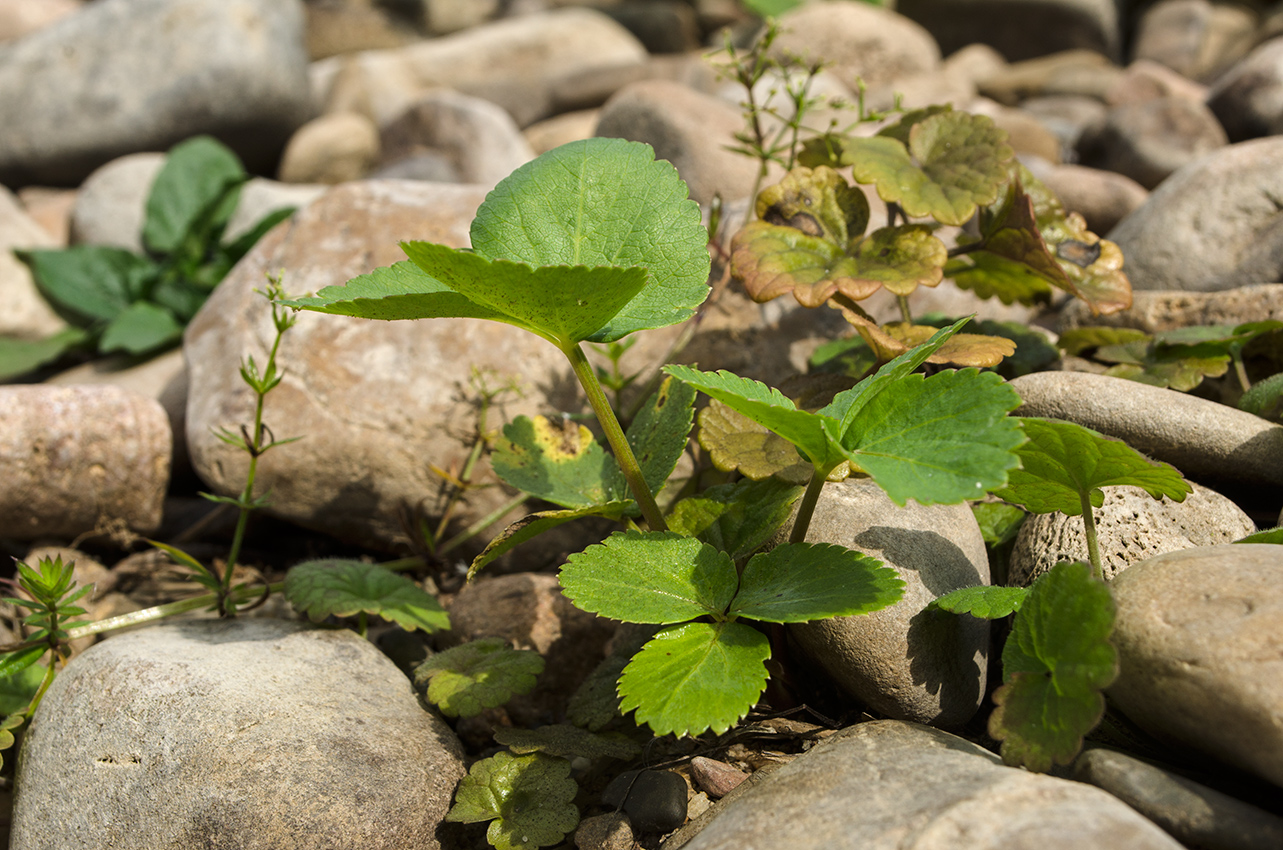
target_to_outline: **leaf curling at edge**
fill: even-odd
[[[419,629],[430,632],[450,627],[448,616],[437,600],[405,576],[394,573],[378,565],[347,559],[321,559],[297,564],[286,575],[284,594],[294,607],[316,623],[330,615],[344,617],[360,613],[373,614],[410,630]]]
[[[535,688],[538,675],[544,671],[545,661],[536,651],[512,649],[502,638],[484,638],[468,642],[430,656],[414,670],[415,685],[424,690],[427,699],[448,716],[471,717],[481,713],[482,709],[497,707],[517,695],[528,693]]]
[[[537,753],[515,756],[507,752],[501,752],[474,764],[458,786],[454,804],[445,817],[446,821],[468,823],[491,822],[487,832],[487,841],[498,850],[520,850],[557,844],[579,824],[579,812],[572,802],[578,791],[578,785],[570,776],[570,762],[565,759]]]

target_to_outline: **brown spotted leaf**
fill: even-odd
[[[862,281],[856,277],[857,264],[843,249],[826,239],[807,235],[801,230],[755,220],[739,231],[732,241],[731,273],[743,283],[748,294],[755,302],[764,303],[791,291],[799,303],[807,307],[818,307],[839,291],[856,300],[868,297],[880,287],[880,282]]]
[[[761,190],[756,202],[756,216],[767,223],[797,229],[810,236],[823,238],[842,248],[864,233],[868,223],[870,212],[867,200],[861,191],[850,186],[843,177],[831,168],[822,166],[817,168],[793,168],[780,182]]]
[[[1109,315],[1129,308],[1132,303],[1132,292],[1129,280],[1122,270],[1124,259],[1121,249],[1115,243],[1101,238],[1088,230],[1082,216],[1071,212],[1066,218],[1043,229],[1043,236],[1069,280],[1067,290],[1085,302],[1095,315]]]
[[[992,367],[1016,352],[1016,342],[1003,337],[960,333],[954,335],[926,360],[931,363],[963,366]],[[881,362],[888,362],[929,339],[940,329],[929,326],[921,326],[900,322],[878,326],[844,310],[844,315],[853,324]]]
[[[542,416],[530,417],[520,416],[504,427],[502,439],[498,440],[491,458],[492,468],[501,479],[524,492],[567,508],[582,508],[627,499],[629,495],[618,482],[621,478],[617,464],[595,441],[588,429],[573,422],[555,423]]]

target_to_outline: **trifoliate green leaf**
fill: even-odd
[[[426,698],[448,716],[468,717],[477,715],[484,709],[501,705],[516,695],[527,693],[535,687],[537,675],[544,670],[544,660],[536,651],[512,649],[500,638],[485,638],[472,641],[431,656],[415,670],[414,678],[417,686],[426,689]]]
[[[727,555],[696,539],[669,532],[646,532],[628,531],[614,533],[604,541],[570,557],[560,571],[560,581],[565,595],[580,609],[626,622],[663,624],[679,622],[703,615],[722,615],[735,593],[738,579],[733,563]]]
[[[538,753],[516,756],[501,752],[475,764],[459,784],[454,804],[445,817],[447,821],[469,823],[493,821],[487,831],[487,840],[497,850],[522,850],[557,844],[578,825],[579,815],[573,801],[578,791],[576,782],[570,778],[570,761]]]
[[[490,259],[481,255],[427,242],[404,242],[400,245],[410,260],[432,277],[476,304],[512,318],[516,324],[564,346],[591,338],[647,285],[648,278],[644,268],[601,265],[591,267],[581,264],[532,266],[506,259]]]
[[[762,480],[774,476],[791,484],[805,484],[811,479],[812,467],[789,441],[774,433],[744,414],[714,398],[699,414],[699,443],[708,453],[715,467],[724,472],[737,471],[750,480]]]
[[[614,501],[603,504],[571,509],[537,512],[526,516],[510,525],[497,535],[473,561],[468,570],[469,581],[484,567],[521,544],[555,527],[577,519],[593,516],[600,516],[616,520],[635,510],[635,504],[631,501]]]
[[[893,604],[903,596],[904,583],[895,572],[874,558],[843,547],[829,544],[786,543],[752,557],[745,568],[729,613],[734,616],[777,623],[796,623],[838,616],[853,616],[881,609]]]
[[[764,662],[771,656],[768,638],[749,626],[738,622],[706,623],[695,622],[663,629],[632,659],[619,680],[620,708],[625,712],[636,710],[636,720],[649,726],[655,734],[695,735],[711,729],[720,734],[748,713],[764,689],[768,675]]]
[[[803,492],[801,487],[776,479],[756,481],[746,478],[733,484],[716,486],[680,501],[666,519],[671,531],[695,537],[738,560],[756,552],[789,519],[793,505]]]
[[[695,390],[683,383],[672,378],[666,378],[638,412],[629,427],[626,436],[649,488],[656,494],[660,491],[686,449],[694,418]],[[621,471],[613,492],[629,493]]]
[[[345,284],[325,287],[311,297],[302,297],[279,301],[282,305],[323,313],[381,320],[395,320],[456,317],[485,319],[515,324],[516,320],[504,313],[475,303],[429,275],[412,262],[405,260],[352,279]]]
[[[886,386],[883,392],[861,407],[840,443],[851,461],[873,477],[895,503],[903,505],[909,497],[921,503],[956,503],[979,497],[1008,480],[1008,474],[1019,462],[1013,450],[1025,440],[1018,423],[1006,414],[1020,405],[1019,395],[996,374],[969,369],[943,372],[925,379],[920,375],[908,375]]]
[[[1019,421],[1029,439],[1017,452],[1022,468],[1009,472],[1007,485],[993,491],[999,498],[1022,506],[1034,513],[1062,512],[1070,516],[1082,515],[1082,495],[1087,494],[1091,505],[1099,507],[1103,502],[1102,486],[1139,486],[1155,498],[1167,497],[1180,503],[1192,490],[1179,472],[1168,464],[1149,460],[1122,442],[1073,423],[1056,420],[1024,418]]]
[[[622,477],[613,458],[603,450],[586,427],[569,420],[555,424],[543,416],[529,417],[519,416],[503,428],[503,439],[498,441],[491,457],[491,464],[497,476],[514,487],[538,498],[573,509],[602,505],[629,498],[628,490],[620,487]]]
[[[1100,721],[1106,705],[1102,691],[1115,680],[1118,670],[1117,652],[1109,640],[1114,625],[1115,607],[1107,585],[1091,577],[1091,567],[1082,563],[1058,564],[1033,583],[1021,607],[1003,653],[1004,685],[993,694],[997,707],[989,719],[989,733],[1002,742],[1003,761],[1043,773],[1054,764],[1069,764],[1081,749],[1083,737]]]
[[[589,339],[609,343],[637,330],[667,326],[688,319],[707,296],[710,260],[698,205],[687,198],[687,188],[670,162],[654,160],[654,151],[648,145],[616,139],[596,138],[563,144],[522,166],[498,184],[479,209],[471,227],[472,247],[481,257],[516,261],[531,265],[644,267],[650,282]],[[572,299],[587,294],[570,292]]]
[[[928,606],[957,614],[969,614],[974,617],[988,620],[999,619],[1020,610],[1028,589],[1020,587],[977,586],[955,590],[933,600]]]
[[[508,727],[497,728],[494,733],[496,742],[509,748],[513,753],[520,754],[535,752],[570,759],[577,757],[592,759],[608,758],[625,759],[632,758],[640,752],[640,747],[630,739],[617,733],[600,735],[569,724],[555,724],[532,729]]]
[[[1015,506],[997,502],[984,502],[972,504],[972,511],[977,521],[986,545],[990,547],[997,547],[1014,540],[1028,514],[1022,509]]]
[[[395,623],[408,630],[420,629],[430,632],[449,627],[448,617],[437,600],[406,577],[392,572],[378,565],[343,559],[322,559],[302,563],[291,568],[286,576],[284,592],[291,605],[315,622],[330,616],[345,617],[360,613],[373,614]]]

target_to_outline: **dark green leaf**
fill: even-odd
[[[81,320],[109,321],[144,296],[146,287],[158,268],[152,261],[123,249],[101,246],[80,245],[64,250],[17,251],[19,257],[28,264],[39,289],[56,307]]]
[[[100,352],[124,351],[129,354],[138,355],[177,343],[181,339],[183,327],[169,310],[145,301],[139,301],[131,305],[109,322],[103,331],[99,344]]]
[[[671,377],[665,379],[657,390],[647,400],[630,425],[626,435],[647,484],[653,493],[658,493],[672,473],[686,448],[694,417],[695,389]],[[621,472],[614,488],[617,492],[628,493],[627,486]]]
[[[426,689],[426,698],[448,716],[470,717],[481,713],[482,709],[500,706],[516,695],[527,693],[535,687],[537,676],[544,670],[545,661],[536,651],[511,649],[501,638],[485,638],[466,643],[431,656],[415,670],[415,685]]]
[[[707,296],[710,259],[698,205],[687,198],[687,187],[669,162],[654,160],[654,151],[648,145],[616,139],[595,138],[565,144],[524,165],[498,184],[480,208],[471,228],[471,244],[480,256],[540,265],[636,266],[648,270],[650,282],[591,339],[596,342],[610,342],[638,330],[668,326],[689,318]]]
[[[764,663],[770,656],[770,644],[766,636],[741,622],[703,623],[695,622],[663,629],[632,659],[619,680],[622,712],[635,710],[638,723],[646,723],[656,735],[674,734],[679,736],[702,733],[710,728],[719,735],[748,713],[764,689],[768,675]]]
[[[286,575],[284,594],[293,606],[315,622],[330,616],[346,617],[362,612],[382,617],[409,630],[420,629],[430,632],[449,627],[448,617],[436,599],[407,578],[374,564],[342,559],[321,559],[295,565]]]
[[[1069,764],[1081,749],[1083,737],[1100,721],[1106,705],[1102,691],[1118,676],[1117,652],[1109,640],[1114,625],[1115,607],[1107,585],[1091,576],[1090,566],[1082,562],[1058,564],[1032,584],[1019,612],[1003,653],[1004,685],[993,694],[997,707],[989,719],[989,733],[1002,742],[1003,761],[1041,773],[1050,769],[1053,764]]]
[[[12,715],[25,711],[36,694],[46,674],[46,668],[38,664],[30,663],[5,673],[3,668],[12,668],[16,665],[6,664],[7,657],[0,657],[0,714]],[[10,655],[28,656],[34,653],[35,660],[42,656],[48,647],[37,647]]]
[[[578,791],[576,782],[570,778],[570,761],[537,753],[520,756],[502,752],[475,764],[460,783],[454,805],[445,817],[446,821],[469,823],[492,821],[487,833],[487,841],[498,850],[523,850],[557,844],[579,823],[578,811],[572,802]]]
[[[569,759],[580,757],[590,759],[610,758],[621,759],[630,759],[640,752],[638,745],[626,737],[618,734],[601,735],[567,724],[555,724],[532,729],[505,727],[496,728],[494,734],[496,742],[510,748],[513,753],[520,754],[538,752]]]
[[[927,606],[959,614],[969,614],[974,617],[988,620],[999,619],[1020,610],[1028,589],[1020,587],[977,586],[958,589],[935,599]]]
[[[143,235],[144,244],[153,252],[168,254],[178,250],[193,229],[205,222],[221,230],[232,210],[221,209],[229,192],[248,178],[236,155],[225,146],[208,136],[198,136],[178,144],[171,149],[161,170],[153,183],[147,203]]]
[[[0,381],[5,381],[28,373],[39,367],[56,361],[68,352],[86,343],[90,338],[90,334],[78,328],[66,328],[44,339],[38,340],[25,340],[6,337],[0,337]]]
[[[1173,467],[1165,463],[1150,461],[1124,443],[1073,423],[1056,420],[1024,418],[1019,420],[1029,441],[1017,450],[1022,468],[1009,472],[1007,485],[993,491],[999,498],[1018,504],[1035,513],[1061,512],[1071,516],[1082,515],[1082,494],[1088,494],[1091,505],[1099,507],[1103,502],[1102,486],[1139,486],[1155,498],[1168,497],[1180,503],[1191,491],[1190,486]]]
[[[786,543],[750,558],[741,578],[740,588],[728,612],[733,616],[778,623],[803,622],[838,616],[853,616],[879,610],[893,604],[903,596],[904,583],[895,572],[874,558],[837,545],[800,543]]]
[[[1027,515],[1024,510],[1013,505],[994,502],[972,504],[972,510],[986,544],[991,547],[997,547],[1014,540]]]
[[[671,531],[695,537],[738,560],[756,552],[789,519],[793,505],[803,492],[801,487],[776,479],[769,478],[761,481],[744,479],[733,484],[716,486],[679,502],[667,519]]]
[[[1240,398],[1238,407],[1243,410],[1258,416],[1266,416],[1283,398],[1283,373],[1279,373],[1256,383]]]
[[[723,615],[735,593],[738,579],[733,563],[727,555],[695,539],[668,532],[646,532],[628,531],[614,533],[604,541],[570,557],[560,571],[560,581],[565,595],[582,610],[627,622],[661,624],[674,623],[704,615]]]

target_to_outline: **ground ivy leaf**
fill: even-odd
[[[427,242],[404,242],[400,245],[409,258],[429,275],[474,303],[514,318],[517,323],[564,346],[592,338],[647,285],[648,277],[644,268],[604,265],[590,266],[583,264],[533,266],[505,259],[489,259],[482,255]]]
[[[1098,326],[1087,326],[1065,330],[1057,340],[1057,346],[1068,355],[1074,356],[1102,347],[1137,342],[1148,342],[1152,337],[1141,330],[1129,328],[1117,328]]]
[[[974,617],[988,620],[999,619],[1020,610],[1028,589],[1021,587],[978,586],[958,589],[933,600],[927,607],[944,610],[957,614],[969,614]]]
[[[959,287],[970,290],[980,297],[986,299],[996,297],[1006,304],[1016,302],[1029,306],[1050,302],[1053,289],[1046,279],[1024,264],[986,251],[980,250],[950,260],[945,266],[944,275],[953,279]]]
[[[498,850],[520,850],[557,844],[579,824],[579,814],[572,801],[578,792],[578,785],[570,777],[570,761],[538,753],[516,756],[504,751],[475,764],[459,784],[454,804],[445,817],[447,821],[469,823],[493,821],[487,831],[487,841]]]
[[[603,450],[586,427],[569,420],[557,425],[541,415],[533,418],[519,416],[503,428],[503,438],[497,442],[491,457],[491,465],[497,476],[514,487],[540,499],[573,509],[602,505],[627,498],[627,490],[619,487],[622,477],[614,459]]]
[[[678,736],[701,733],[711,728],[719,735],[747,714],[764,690],[768,674],[764,663],[770,656],[770,644],[766,636],[745,624],[734,622],[712,623],[695,622],[663,629],[631,660],[618,681],[622,712],[636,710],[636,720],[649,726],[656,735],[674,734]]]
[[[656,160],[650,146],[618,139],[594,138],[564,144],[524,165],[498,184],[481,206],[471,226],[472,248],[482,257],[517,261],[533,265],[637,266],[647,270],[650,282],[589,339],[609,343],[637,330],[667,326],[688,319],[707,296],[710,261],[699,206],[688,198],[687,187],[670,163]]]
[[[895,571],[884,566],[881,561],[841,546],[828,544],[786,543],[752,557],[745,568],[729,613],[739,617],[778,623],[796,623],[838,616],[853,616],[879,610],[893,604],[902,597],[904,584]]]
[[[537,512],[526,516],[510,525],[497,535],[473,561],[469,568],[467,577],[469,581],[482,569],[490,563],[523,543],[553,528],[574,520],[591,516],[601,516],[616,520],[635,510],[635,503],[629,499],[571,509]]]
[[[1156,354],[1151,348],[1144,352],[1141,362],[1137,364],[1123,363],[1110,367],[1104,374],[1183,392],[1187,392],[1197,387],[1207,377],[1220,377],[1227,372],[1230,359],[1228,355],[1207,358],[1191,357],[1166,357]],[[1107,359],[1107,355],[1098,352],[1098,359]]]
[[[989,367],[996,366],[1016,351],[1016,343],[1005,337],[958,333],[951,337],[928,358],[926,362],[964,366]],[[931,326],[910,324],[901,322],[877,325],[844,309],[844,314],[881,361],[889,361],[928,341],[939,330]]]
[[[792,443],[718,400],[714,398],[699,415],[699,443],[709,454],[714,466],[721,471],[737,471],[751,480],[762,480],[774,476],[793,484],[805,484],[810,480],[813,468],[798,452]]]
[[[362,612],[376,615],[399,625],[408,630],[420,629],[430,632],[449,627],[448,617],[437,600],[406,577],[392,572],[378,565],[343,559],[323,559],[298,564],[290,569],[285,579],[284,594],[292,605],[315,622],[330,616],[346,617]]]
[[[544,669],[544,660],[536,651],[511,649],[501,638],[485,638],[466,643],[433,655],[416,668],[414,677],[417,687],[426,688],[426,698],[448,716],[472,717],[484,709],[501,705],[516,695],[527,693],[535,687],[537,677]]]
[[[669,365],[664,367],[664,371],[734,409],[786,439],[817,467],[829,467],[838,459],[829,439],[825,435],[823,415],[797,409],[795,404],[778,390],[757,381],[740,377],[724,370],[717,372],[702,372],[687,366]]]
[[[1094,315],[1115,313],[1130,307],[1132,303],[1132,293],[1129,280],[1122,270],[1124,259],[1121,249],[1114,243],[1101,238],[1088,230],[1084,219],[1078,213],[1070,213],[1062,219],[1056,220],[1042,226],[1041,232],[1049,250],[1054,254],[1069,283],[1065,289],[1086,302]]]
[[[569,759],[580,757],[591,759],[609,758],[628,759],[637,755],[641,748],[630,739],[618,733],[601,735],[567,724],[555,724],[532,729],[524,729],[512,727],[497,727],[494,732],[496,742],[510,748],[512,752],[519,754],[538,752]]]
[[[129,354],[142,354],[171,343],[176,343],[182,336],[183,326],[169,310],[146,301],[139,301],[132,304],[112,319],[103,330],[99,343],[99,350],[104,353],[115,351],[124,351]]]
[[[727,555],[695,539],[674,533],[626,531],[614,533],[604,541],[570,557],[559,573],[564,594],[580,609],[626,622],[661,624],[674,623],[704,615],[721,615],[734,596],[738,579],[733,563]]]
[[[943,278],[943,266],[947,259],[947,248],[927,227],[918,224],[879,228],[861,242],[855,255],[856,265],[855,275],[862,281],[874,282],[896,295],[909,295],[919,286],[935,287]]]
[[[813,308],[820,306],[835,294],[842,294],[856,301],[869,297],[881,286],[881,282],[860,277],[858,261],[847,254],[846,247],[794,228],[757,220],[750,223],[736,233],[732,241],[731,273],[743,283],[746,291],[755,302],[767,302],[791,291],[800,305]]]
[[[763,189],[755,202],[757,218],[770,224],[793,228],[813,237],[823,238],[840,248],[845,248],[850,242],[863,234],[868,224],[870,209],[863,192],[850,186],[840,174],[831,168],[821,166],[814,169],[800,167],[792,169],[778,183]]]
[[[853,463],[871,475],[893,501],[902,506],[910,497],[923,504],[956,503],[977,497],[1008,482],[1008,473],[1020,462],[1013,450],[1025,440],[1018,422],[1006,414],[1020,404],[1019,395],[996,374],[967,369],[943,372],[925,379],[920,375],[906,375],[861,408],[841,443]]]
[[[908,111],[902,114],[898,121],[879,130],[876,135],[893,138],[908,146],[910,139],[910,134],[913,126],[934,115],[951,112],[953,111],[952,105],[947,104],[933,105]]]
[[[695,389],[670,377],[666,378],[638,412],[629,427],[626,436],[649,487],[655,494],[660,491],[673,471],[686,448],[694,418]],[[627,485],[620,471],[614,492],[627,494]]]
[[[1004,685],[993,694],[997,707],[989,719],[989,733],[1002,742],[1003,761],[1039,772],[1048,771],[1053,764],[1069,764],[1081,749],[1083,737],[1098,723],[1106,707],[1102,690],[1114,681],[1118,670],[1117,652],[1109,641],[1114,625],[1115,607],[1107,585],[1091,577],[1091,566],[1081,562],[1059,564],[1039,578],[1028,591],[1003,652]]]
[[[789,519],[793,505],[803,492],[801,487],[778,479],[759,480],[743,479],[732,484],[715,486],[679,502],[667,518],[670,530],[694,537],[737,560],[756,552]]]
[[[507,314],[475,303],[436,280],[412,262],[406,260],[351,279],[346,284],[324,287],[315,296],[281,300],[282,305],[316,312],[382,320],[401,320],[427,318],[475,318],[504,322],[522,327],[526,326]]]
[[[1179,503],[1191,492],[1190,486],[1170,464],[1149,460],[1122,442],[1076,424],[1057,420],[1023,418],[1019,421],[1029,441],[1017,450],[1022,468],[1009,472],[1007,485],[993,491],[1000,499],[1017,504],[1034,513],[1062,512],[1070,516],[1082,515],[1081,493],[1089,494],[1091,505],[1098,507],[1104,502],[1101,487],[1123,485],[1141,487],[1154,498],[1168,497]]]

